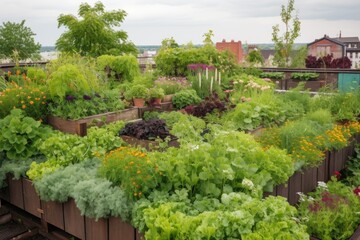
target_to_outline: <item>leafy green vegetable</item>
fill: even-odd
[[[49,127],[45,127],[39,122],[30,117],[25,117],[20,109],[13,109],[10,115],[6,116],[4,119],[0,119],[0,152],[5,152],[8,159],[17,160],[26,159],[39,154],[38,146],[40,145],[41,141],[45,139],[51,131]]]

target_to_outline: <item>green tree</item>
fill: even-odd
[[[294,0],[288,0],[288,5],[286,6],[282,5],[282,8],[280,16],[282,21],[285,25],[285,31],[281,37],[280,32],[280,28],[278,24],[273,27],[272,40],[275,45],[275,50],[274,63],[279,67],[287,67],[290,62],[290,56],[295,39],[300,35],[300,27],[301,23],[297,15],[293,15],[294,9],[295,11],[294,4]]]
[[[30,28],[25,26],[25,20],[23,20],[19,23],[7,22],[3,22],[3,24],[0,28],[0,52],[1,58],[8,58],[14,60],[12,61],[31,59],[40,59],[40,54],[39,54],[41,46],[40,44],[35,42],[34,37],[35,35]]]
[[[161,49],[174,48],[178,48],[179,46],[179,45],[172,36],[171,38],[166,38],[162,40],[161,45]]]
[[[87,3],[81,3],[78,12],[79,18],[70,14],[66,15],[62,14],[58,17],[58,27],[64,26],[69,29],[62,34],[56,43],[56,47],[58,50],[63,52],[78,53],[83,56],[91,56],[95,57],[106,54],[118,55],[122,53],[136,53],[137,51],[135,45],[127,40],[128,36],[126,32],[121,30],[114,30],[113,27],[119,27],[127,14],[124,10],[105,11],[105,6],[100,2],[96,2],[93,8]]]
[[[213,40],[212,42],[212,38],[214,35],[213,30],[209,29],[207,33],[203,34],[204,39],[203,42],[205,46],[213,46],[214,44]]]
[[[305,61],[308,55],[308,50],[306,45],[301,47],[300,47],[294,56],[291,57],[291,63],[290,67],[293,68],[305,68]]]
[[[261,54],[260,50],[256,49],[255,49],[251,51],[250,51],[248,55],[247,56],[247,60],[249,63],[258,64],[263,64],[264,62],[263,56]]]

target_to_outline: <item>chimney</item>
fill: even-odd
[[[340,31],[339,38],[341,38],[341,29]]]

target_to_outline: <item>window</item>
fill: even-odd
[[[331,53],[331,47],[329,46],[317,46],[317,55],[319,56],[323,56],[327,55]]]

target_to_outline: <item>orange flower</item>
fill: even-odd
[[[26,105],[22,105],[22,109],[25,109],[26,107]]]
[[[32,105],[35,103],[32,101],[28,102]]]

